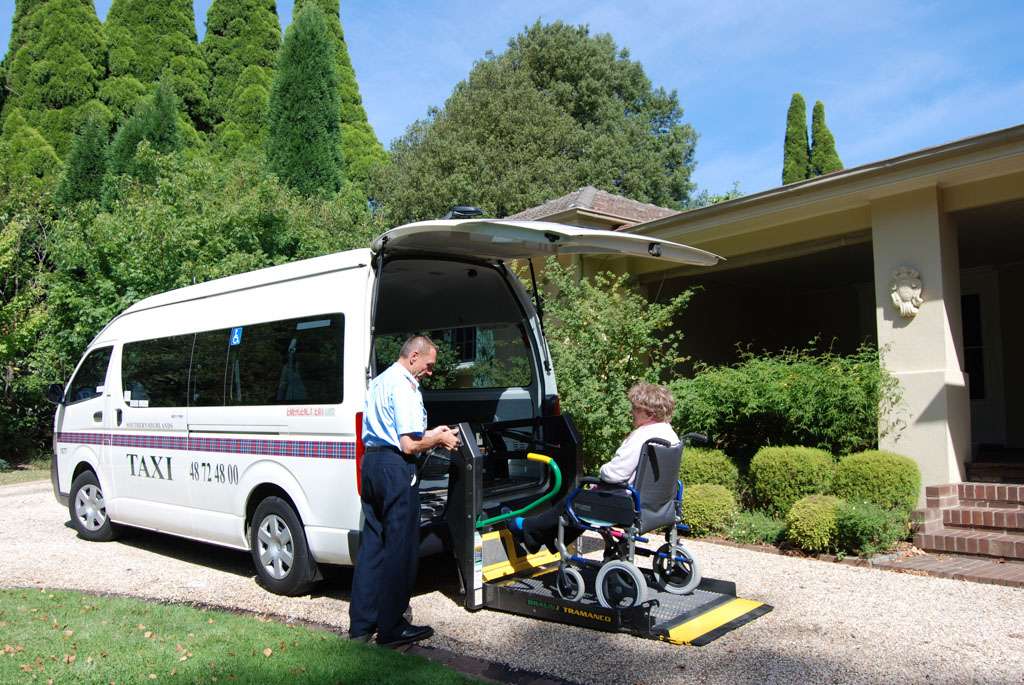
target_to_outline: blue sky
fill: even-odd
[[[590,25],[592,32],[608,32],[642,64],[653,84],[677,91],[687,120],[699,133],[695,179],[699,186],[721,193],[738,180],[742,191],[748,193],[779,185],[786,109],[792,92],[801,92],[809,104],[822,99],[844,165],[850,167],[991,130],[1024,123],[1024,50],[1020,49],[1024,10],[1022,2],[904,2],[899,0],[828,3],[794,0],[750,2],[605,1],[523,0],[400,2],[396,0],[342,0],[342,20],[369,119],[385,146],[431,106],[440,105],[486,50],[502,51],[509,38],[537,19]],[[0,51],[6,51],[14,2],[0,0]],[[198,31],[201,37],[209,0],[195,0]],[[278,0],[278,12],[284,25],[290,21],[292,0]],[[97,12],[105,18],[111,0],[96,0]]]

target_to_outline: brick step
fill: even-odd
[[[1000,530],[1006,532],[1024,533],[1024,509],[989,507],[976,507],[962,505],[942,510],[942,522],[944,527],[967,528],[990,530]]]
[[[914,537],[914,544],[921,549],[928,551],[977,555],[1020,560],[1024,560],[1024,534],[1019,533],[969,529],[952,527],[953,528],[941,528],[928,532],[917,532]]]
[[[984,483],[958,483],[956,487],[956,495],[961,505],[972,506],[994,506],[1006,508],[1012,508],[1024,506],[1024,486],[1020,485]],[[950,486],[939,486],[948,488]]]

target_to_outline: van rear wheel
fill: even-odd
[[[69,510],[72,524],[81,538],[91,541],[104,542],[114,540],[119,534],[118,527],[111,522],[107,514],[104,496],[98,480],[94,472],[86,469],[73,480],[69,496]]]
[[[260,582],[269,590],[277,594],[292,596],[306,594],[311,586],[315,576],[315,566],[310,556],[303,526],[291,505],[280,497],[272,496],[266,498],[258,505],[252,519],[250,542],[252,556]]]

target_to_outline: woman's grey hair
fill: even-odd
[[[629,399],[633,406],[645,412],[659,421],[664,422],[669,422],[675,410],[675,401],[667,386],[642,382],[634,385],[628,392]]]
[[[423,355],[431,349],[437,349],[437,347],[427,336],[421,335],[416,335],[409,338],[403,345],[400,351],[400,357],[406,359],[410,358],[412,353],[417,352]]]

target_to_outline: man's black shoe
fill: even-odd
[[[408,625],[397,633],[386,638],[382,636],[378,636],[377,644],[384,647],[395,647],[400,646],[429,638],[434,635],[434,630],[429,626],[420,626]]]

